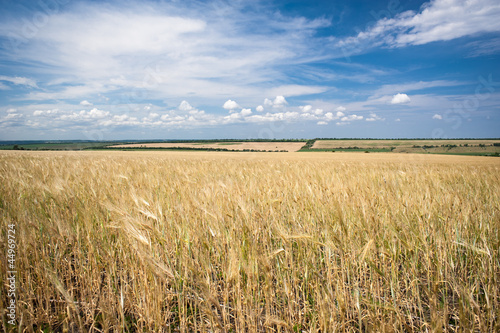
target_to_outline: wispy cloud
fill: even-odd
[[[447,41],[466,36],[471,36],[481,33],[500,32],[500,3],[495,0],[432,0],[422,6],[419,12],[407,11],[399,14],[392,18],[384,18],[377,21],[375,25],[359,33],[355,36],[342,39],[336,41],[336,46],[342,48],[345,54],[363,52],[370,48],[379,46],[394,47],[402,47],[410,45],[420,45],[440,41]]]
[[[259,99],[267,95],[296,96],[323,92],[327,88],[315,86],[278,84],[288,77],[285,65],[302,64],[318,59],[318,52],[311,52],[318,44],[314,38],[308,38],[318,29],[331,23],[324,19],[308,19],[301,17],[287,17],[259,7],[258,3],[248,6],[247,12],[241,10],[242,4],[215,1],[210,3],[173,4],[149,2],[145,4],[126,3],[117,8],[113,5],[91,2],[72,5],[47,17],[47,23],[31,38],[14,49],[4,49],[1,58],[15,57],[29,63],[40,64],[32,69],[38,75],[50,67],[66,80],[25,96],[26,100],[72,99],[89,98],[97,94],[125,94],[147,89],[149,98],[163,98],[194,95],[199,99],[210,100],[228,97],[234,98]],[[18,18],[0,23],[0,37],[22,34],[25,20]],[[36,86],[32,80],[23,83]]]
[[[450,119],[448,110],[455,110],[457,103],[469,118],[493,115],[498,108],[498,71],[495,66],[499,52],[500,2],[492,0],[431,0],[416,11],[396,12],[369,25],[363,15],[351,15],[342,28],[328,15],[322,2],[312,4],[303,0],[291,3],[244,0],[175,1],[135,0],[103,2],[81,0],[69,2],[51,11],[42,10],[39,4],[19,11],[10,5],[0,16],[0,125],[4,139],[17,134],[20,126],[29,138],[65,130],[71,133],[95,130],[105,133],[136,133],[136,129],[146,136],[162,137],[171,129],[197,129],[185,133],[223,133],[227,130],[242,136],[259,135],[261,128],[293,128],[308,135],[365,135],[361,130],[378,128],[378,135],[389,135],[379,122],[401,119],[401,127],[411,119],[421,125],[406,128],[426,128],[434,115],[442,115],[442,126]],[[439,48],[447,41],[462,37],[465,43],[453,43],[459,53],[450,61],[450,48]],[[359,10],[367,13],[379,6],[366,1]],[[368,26],[352,37],[345,37],[354,26]],[[293,11],[296,5],[316,8],[312,11]],[[44,20],[29,31],[35,17]],[[408,61],[405,47],[416,53]],[[348,56],[376,51],[373,56]],[[486,85],[478,77],[488,77]],[[355,11],[351,3],[347,9]],[[471,66],[461,67],[465,61]],[[426,57],[429,50],[433,58]]]
[[[37,84],[35,80],[29,78],[23,77],[13,77],[2,75],[0,75],[0,81],[8,82],[11,83],[15,85],[20,85],[29,87],[33,88],[37,88]],[[2,86],[4,87],[8,87],[0,82],[1,85],[0,90]]]
[[[391,95],[398,91],[403,91],[407,93],[412,92],[420,91],[425,89],[441,87],[450,87],[467,84],[469,82],[464,82],[444,80],[436,80],[434,81],[426,81],[410,82],[394,84],[389,84],[383,85],[379,88],[376,89],[370,97],[372,99],[378,98],[387,95]]]

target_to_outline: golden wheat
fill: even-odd
[[[273,153],[97,152],[2,152],[0,156],[1,274],[5,279],[7,224],[17,225],[17,323],[25,331],[87,331],[244,332],[471,331],[492,332],[500,330],[500,159],[444,156],[337,153]],[[4,311],[4,330],[18,330],[7,325]],[[2,283],[2,297],[7,287]]]

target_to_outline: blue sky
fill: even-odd
[[[304,1],[298,0],[254,1],[87,1],[67,0],[1,1],[0,22],[0,140],[94,139],[98,140],[134,139],[374,137],[379,138],[423,137],[430,138],[481,137],[500,137],[500,3],[496,0],[472,0]]]

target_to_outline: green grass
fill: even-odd
[[[323,149],[302,149],[298,151],[301,152],[366,152],[364,151],[373,152],[391,152],[391,149],[383,148],[336,148],[328,149],[330,148],[325,148]]]

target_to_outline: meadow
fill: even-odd
[[[500,159],[492,157],[449,156],[416,154],[312,153],[249,153],[158,151],[98,151],[64,152],[2,151],[0,155],[0,255],[2,325],[5,331],[184,332],[499,332],[500,324]],[[7,226],[16,225],[17,327],[9,326],[6,316]]]
[[[498,156],[500,152],[500,140],[496,139],[397,139],[393,140],[389,139],[347,139],[329,140],[317,139],[308,151],[357,151],[380,152],[407,153],[442,154],[468,155],[487,156]]]

